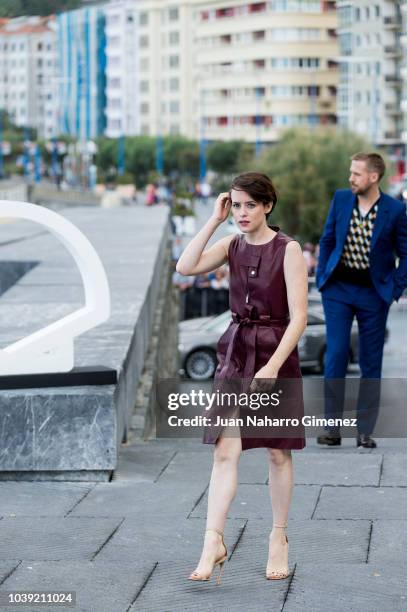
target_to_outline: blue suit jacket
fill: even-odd
[[[374,226],[369,257],[371,277],[375,288],[379,294],[390,305],[394,299],[398,300],[407,286],[407,212],[405,204],[382,192],[378,204],[378,211]],[[329,279],[340,259],[348,231],[353,209],[357,196],[350,190],[336,190],[333,198],[320,242],[320,251],[316,276],[317,288],[321,290]],[[399,266],[395,268],[395,253],[399,258]]]

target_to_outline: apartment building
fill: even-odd
[[[57,92],[56,88],[57,58],[56,24],[54,17],[43,17],[33,16],[8,19],[2,19],[0,23],[0,107],[6,110],[15,124],[19,126],[29,126],[37,129],[40,138],[49,138],[57,134]]]
[[[264,2],[245,0],[190,0],[194,7],[194,96],[193,103],[196,118],[194,136],[204,135],[208,140],[219,139],[227,140],[239,138],[253,142],[273,142],[279,139],[283,130],[292,126],[316,126],[336,124],[336,99],[338,80],[337,59],[338,53],[336,2],[308,0],[271,0]]]
[[[395,151],[402,143],[403,119],[401,106],[402,82],[401,68],[403,61],[403,50],[400,39],[402,31],[401,0],[346,0],[338,2],[338,9],[340,48],[340,81],[338,91],[338,118],[341,125],[363,135],[376,146],[386,146],[390,152]]]
[[[194,131],[194,117],[196,110],[193,105],[192,72],[194,57],[192,44],[194,26],[191,20],[192,12],[191,0],[138,0],[136,4],[138,12],[138,43],[137,68],[139,75],[139,116],[141,134],[152,135],[180,134],[191,136]]]
[[[137,8],[137,3],[133,0],[116,0],[105,5],[106,29],[106,126],[105,135],[112,138],[116,138],[124,134],[130,136],[140,134],[139,71],[139,14]]]
[[[57,81],[59,94],[58,115],[59,132],[72,135],[82,140],[88,140],[104,134],[106,127],[106,49],[105,14],[102,6],[92,6],[71,11],[57,14],[58,77]]]

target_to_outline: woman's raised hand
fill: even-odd
[[[214,210],[211,216],[218,222],[224,222],[228,218],[231,207],[232,202],[231,201],[229,192],[220,193],[214,205]]]

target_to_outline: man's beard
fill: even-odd
[[[354,194],[359,195],[366,195],[370,188],[370,186],[366,188],[362,188],[354,186],[351,186],[351,189]]]

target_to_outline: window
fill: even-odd
[[[120,15],[118,14],[111,14],[113,15],[109,15],[107,19],[108,25],[115,25],[120,23]]]
[[[173,31],[169,33],[169,43],[170,45],[174,45],[179,43],[179,32],[177,31]]]
[[[169,79],[169,90],[172,91],[179,91],[179,80],[177,77],[173,77]]]
[[[169,105],[169,109],[170,113],[174,114],[179,113],[179,101],[170,101]]]
[[[120,37],[118,36],[109,36],[107,40],[108,44],[109,45],[115,47],[119,46],[120,44]]]
[[[264,2],[258,2],[249,5],[249,12],[252,13],[262,12],[266,10],[266,3]]]
[[[149,91],[149,82],[145,80],[141,81],[140,82],[140,91],[146,93]]]
[[[147,25],[148,23],[148,13],[146,12],[141,12],[139,16],[139,25],[142,26]]]
[[[120,88],[121,84],[121,82],[120,78],[116,77],[114,78],[112,78],[108,79],[108,83],[109,87],[114,88]]]
[[[253,64],[256,69],[260,69],[265,67],[265,60],[263,59],[259,59],[257,60],[253,60]]]
[[[112,108],[117,108],[115,109],[121,108],[121,99],[119,98],[111,98],[109,101],[109,107]]]
[[[140,106],[140,111],[142,114],[146,114],[149,113],[149,104],[146,102],[142,102]]]
[[[179,56],[177,55],[170,55],[169,58],[169,67],[174,68],[179,66]]]
[[[257,31],[253,32],[253,40],[264,40],[265,38],[265,31],[263,30],[259,30],[261,31]]]
[[[42,42],[39,42],[37,45],[37,49],[38,51],[42,50],[43,46]]]
[[[168,9],[168,16],[170,21],[174,21],[178,20],[179,16],[179,12],[177,7],[173,7]]]
[[[148,47],[149,43],[149,40],[147,35],[141,35],[139,39],[139,46],[142,48]]]
[[[147,57],[144,57],[140,58],[140,70],[143,71],[147,71],[149,68],[149,58]]]

